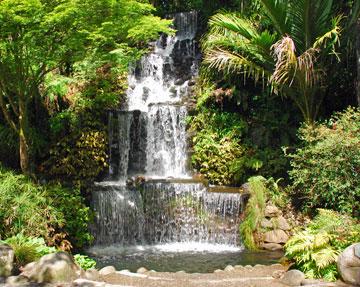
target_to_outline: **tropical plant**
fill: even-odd
[[[339,41],[341,17],[332,15],[333,0],[323,0],[319,1],[311,0],[294,1],[290,0],[260,0],[264,12],[269,19],[274,32],[262,29],[260,25],[238,14],[222,12],[212,16],[209,23],[210,29],[203,41],[202,45],[204,52],[204,62],[209,69],[214,69],[226,74],[243,74],[245,79],[249,77],[255,80],[269,83],[273,92],[289,97],[300,110],[306,122],[311,123],[315,120],[322,100],[322,79],[325,73],[322,67],[322,58],[335,53],[335,45]]]
[[[300,137],[303,141],[303,146],[297,149],[295,153],[289,154],[292,169],[288,172],[293,182],[293,194],[301,199],[302,208],[308,211],[314,210],[314,208],[329,208],[359,216],[360,204],[360,172],[359,168],[360,164],[360,111],[349,107],[345,112],[335,114],[328,122],[314,126],[305,126],[300,131]]]
[[[250,198],[247,204],[246,209],[244,215],[245,219],[240,226],[240,233],[242,237],[242,242],[244,243],[245,247],[251,250],[256,250],[257,246],[256,233],[264,216],[265,208],[267,197],[266,179],[260,176],[252,177],[248,180],[249,186]]]
[[[83,270],[86,270],[91,269],[96,267],[96,261],[92,259],[85,255],[77,254],[75,254],[74,257],[75,263],[80,266]]]
[[[295,267],[301,270],[310,278],[323,278],[330,281],[336,280],[339,275],[337,269],[336,263],[339,253],[354,242],[359,242],[360,238],[360,223],[348,216],[329,210],[318,209],[318,214],[305,230],[301,230],[294,234],[286,244],[285,247],[286,252],[285,255],[295,263]]]

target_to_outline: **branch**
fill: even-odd
[[[6,105],[4,100],[4,96],[3,92],[0,92],[0,106],[5,117],[5,118],[12,129],[17,133],[19,132],[17,127],[14,121],[12,120],[8,110],[7,111]]]

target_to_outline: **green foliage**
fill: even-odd
[[[332,10],[333,0],[309,1],[272,0],[270,1],[260,0],[263,14],[270,20],[270,29],[264,29],[263,22],[259,23],[243,15],[236,13],[220,12],[211,17],[209,23],[210,28],[208,34],[204,37],[202,45],[204,53],[204,61],[206,69],[216,71],[220,74],[227,75],[244,75],[244,80],[250,79],[256,82],[268,82],[273,93],[289,97],[301,112],[305,121],[313,122],[317,115],[322,99],[320,85],[320,80],[322,75],[319,71],[324,65],[324,59],[331,54],[335,54],[335,46],[339,39],[341,17],[333,17]]]
[[[37,185],[24,175],[17,175],[0,167],[0,238],[12,237],[21,234],[25,237],[41,237],[53,246],[59,246],[65,249],[70,249],[72,244],[75,247],[80,247],[88,243],[91,239],[87,226],[90,219],[90,212],[88,207],[86,207],[78,189],[71,189],[65,188],[59,185]],[[42,242],[36,242],[34,238],[31,242],[40,246]],[[42,254],[41,250],[37,251]]]
[[[44,255],[51,253],[56,253],[56,247],[47,247],[43,238],[27,237],[20,233],[15,236],[6,239],[4,242],[8,244],[13,248],[15,257],[15,268],[19,268],[31,262],[35,261]]]
[[[208,110],[198,114],[191,119],[191,129],[197,132],[193,139],[194,153],[192,156],[192,163],[195,169],[206,176],[212,183],[223,185],[233,184],[235,181],[235,176],[239,174],[241,170],[248,168],[247,162],[236,169],[234,167],[246,153],[246,146],[241,144],[241,137],[247,126],[245,122],[235,113],[219,112]]]
[[[339,211],[346,212],[359,216],[360,204],[360,176],[359,172],[360,160],[360,111],[349,107],[346,111],[336,114],[331,120],[326,123],[313,126],[305,126],[300,131],[300,137],[305,145],[301,148],[297,149],[295,153],[290,154],[292,170],[288,173],[293,181],[293,186],[296,195],[302,199],[302,204],[304,209],[310,211],[317,207],[331,208]]]
[[[360,240],[360,224],[350,217],[330,210],[318,209],[319,213],[305,230],[299,231],[286,243],[285,247],[286,251],[285,255],[295,263],[295,267],[301,270],[310,278],[323,278],[330,281],[335,281],[339,276],[336,265],[338,255],[348,246]]]
[[[96,267],[96,261],[92,259],[85,255],[77,254],[75,254],[74,257],[75,263],[80,266],[83,270],[86,270],[91,269]]]
[[[107,136],[104,132],[93,130],[79,130],[65,137],[60,141],[51,149],[50,154],[51,158],[45,165],[49,167],[48,173],[59,178],[71,180],[75,183],[79,181],[93,181],[106,166],[107,158]]]
[[[240,233],[242,237],[242,242],[244,243],[245,247],[251,250],[257,250],[256,233],[258,229],[261,221],[264,216],[266,201],[267,194],[266,179],[260,176],[256,176],[249,179],[249,186],[250,198],[247,204],[244,216],[246,217],[240,226]]]

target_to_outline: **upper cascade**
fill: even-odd
[[[128,99],[126,107],[128,111],[137,110],[148,112],[150,104],[165,103],[173,103],[180,102],[188,93],[189,81],[197,74],[198,68],[198,54],[196,42],[194,41],[197,29],[197,12],[193,12],[179,13],[174,15],[174,26],[178,33],[173,36],[162,35],[153,45],[154,47],[152,52],[141,59],[137,66],[132,68],[128,79],[129,87],[127,93]]]
[[[124,184],[129,176],[143,175],[152,178],[166,178],[170,177],[179,178],[188,177],[187,168],[187,151],[186,122],[187,112],[184,102],[193,88],[194,82],[193,78],[198,74],[199,50],[195,39],[197,30],[197,12],[187,12],[174,14],[174,27],[177,31],[174,36],[162,35],[153,45],[153,51],[141,59],[136,66],[131,68],[128,79],[129,87],[127,91],[127,101],[122,110],[110,112],[109,121],[110,163],[108,180]]]

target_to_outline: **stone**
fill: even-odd
[[[281,270],[275,270],[272,275],[273,278],[278,279],[282,277],[285,273],[287,271]]]
[[[281,210],[279,209],[275,206],[271,205],[267,205],[265,208],[265,217],[273,218],[274,217],[281,216],[282,214]]]
[[[99,271],[100,276],[105,276],[116,273],[116,270],[114,266],[107,266],[103,268]]]
[[[291,230],[291,227],[288,222],[283,216],[278,216],[280,217],[273,218],[273,222],[274,228],[276,228],[286,231]]]
[[[261,243],[261,248],[267,250],[272,251],[276,251],[284,249],[282,248],[284,247],[280,244],[276,243],[263,243],[262,245]]]
[[[305,275],[303,272],[293,269],[295,270],[290,270],[286,272],[280,280],[283,284],[291,286],[300,286],[304,279],[305,279]]]
[[[22,275],[18,275],[20,276],[11,276],[7,278],[6,282],[6,286],[22,286],[28,284],[30,282],[28,278]]]
[[[219,269],[217,269],[213,272],[216,273],[220,273],[224,271],[220,269]]]
[[[356,243],[348,247],[340,254],[338,258],[337,265],[339,272],[344,282],[355,285],[356,286],[360,286],[360,259],[357,255],[357,252],[360,247],[360,243]]]
[[[301,282],[301,286],[316,285],[320,284],[319,283],[319,280],[313,279],[305,279]]]
[[[137,268],[137,273],[142,274],[146,273],[148,270],[146,268],[142,267],[141,266],[138,270]]]
[[[71,282],[78,278],[77,272],[79,271],[79,267],[75,264],[71,255],[65,252],[57,252],[59,253],[48,254],[42,257],[41,257],[39,261],[30,263],[25,266],[21,275],[28,277],[32,281],[38,283],[66,283]]]
[[[229,272],[233,271],[236,269],[231,265],[229,265],[225,267],[224,271]]]
[[[271,243],[276,243],[280,244],[281,243],[285,243],[288,241],[289,237],[284,231],[280,229],[276,229],[276,230],[269,231],[264,234],[264,242]]]
[[[94,269],[88,269],[88,271],[87,269],[82,277],[85,279],[92,281],[99,281],[100,279],[100,275],[98,270]]]
[[[0,277],[6,277],[10,276],[13,268],[14,258],[14,252],[12,248],[7,244],[0,244]]]
[[[77,279],[73,281],[71,286],[76,287],[105,287],[106,285],[106,283],[104,282],[98,282],[85,279]]]
[[[181,274],[186,274],[186,272],[182,270],[181,271],[177,271],[176,273]]]
[[[265,229],[269,228],[273,228],[273,223],[269,220],[265,218],[263,218],[260,224],[262,228],[266,228]]]

